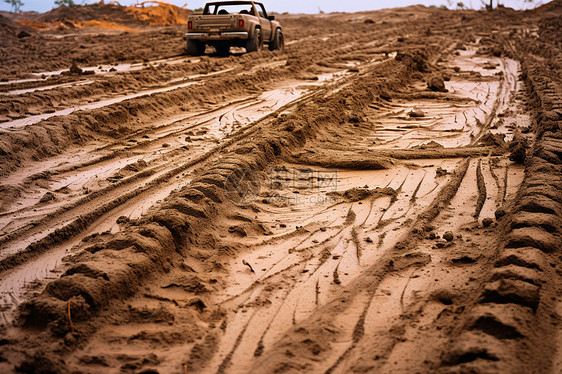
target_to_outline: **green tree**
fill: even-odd
[[[76,5],[73,0],[55,0],[54,4],[60,6],[62,5],[69,6],[74,6]]]
[[[21,0],[3,0],[7,3],[11,5],[13,11],[17,13],[19,13],[21,8],[24,4]]]
[[[482,4],[487,10],[491,10],[494,9],[494,4],[493,0],[489,0],[489,3],[485,2],[488,1],[481,0]],[[524,0],[525,3],[534,3],[534,0]],[[500,0],[497,0],[496,3],[496,7],[498,7],[502,4],[500,4]]]

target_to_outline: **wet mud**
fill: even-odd
[[[143,372],[198,373],[533,372],[557,372],[561,369],[560,295],[562,104],[560,73],[560,1],[553,1],[532,11],[449,11],[419,6],[353,14],[278,15],[286,27],[286,54],[233,52],[227,59],[210,54],[198,60],[181,55],[181,29],[173,20],[155,25],[130,12],[120,23],[137,31],[105,31],[94,37],[85,25],[99,9],[69,16],[68,29],[60,30],[57,12],[28,22],[7,19],[9,62],[0,69],[0,193],[0,372]],[[32,66],[18,63],[27,57],[17,43],[28,43],[46,51],[67,46],[73,40],[88,45],[119,49],[122,57],[118,62],[77,49],[85,75],[59,74],[71,66],[66,56]],[[26,27],[31,35],[20,39],[15,33]]]

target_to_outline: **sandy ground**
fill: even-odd
[[[562,369],[562,289],[562,170],[561,1],[554,1],[533,11],[448,11],[420,6],[354,14],[280,15],[287,43],[285,53],[232,51],[229,57],[216,57],[211,47],[201,59],[183,55],[186,10],[170,7],[145,10],[106,5],[58,9],[45,14],[1,15],[3,59],[0,73],[0,372],[49,373],[485,373],[559,373]]]

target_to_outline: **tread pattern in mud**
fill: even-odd
[[[562,118],[560,114],[562,93],[559,79],[553,79],[552,71],[541,67],[534,56],[525,51],[519,57],[523,62],[526,78],[536,105],[534,109],[536,121],[534,128],[536,141],[525,153],[525,179],[518,193],[518,198],[509,214],[501,218],[506,226],[504,243],[477,297],[478,301],[466,314],[461,322],[462,326],[450,349],[443,356],[443,366],[452,372],[472,370],[517,372],[522,371],[545,372],[560,364],[555,347],[559,344],[558,316],[555,311],[559,304],[560,262],[557,254],[562,246],[561,218],[562,210],[562,197],[560,193],[562,174],[562,142]]]
[[[522,48],[516,54],[505,35],[534,22],[504,9],[492,14],[454,13],[417,7],[385,12],[376,21],[354,14],[329,26],[319,17],[286,17],[291,31],[308,24],[312,35],[289,45],[287,60],[266,52],[249,57],[232,57],[223,66],[243,65],[244,77],[217,76],[204,78],[200,91],[176,90],[101,110],[53,118],[0,140],[0,162],[23,162],[31,156],[46,160],[63,151],[65,141],[74,145],[100,138],[122,141],[138,133],[130,121],[142,116],[140,135],[161,116],[172,117],[184,111],[177,102],[199,105],[210,86],[215,104],[227,97],[244,97],[264,90],[268,84],[294,78],[305,81],[321,72],[350,69],[341,79],[319,87],[302,101],[246,130],[242,128],[223,146],[217,146],[199,167],[193,169],[185,183],[137,219],[122,219],[118,233],[105,232],[86,237],[64,262],[63,273],[35,287],[20,307],[15,333],[0,343],[0,366],[24,371],[39,365],[56,373],[89,368],[209,372],[251,371],[366,372],[374,371],[487,372],[547,371],[558,364],[561,261],[558,252],[562,244],[561,96],[556,61],[543,70],[539,59],[557,54],[551,37],[557,33],[550,20],[539,32],[551,48],[533,52],[529,32],[520,33]],[[404,133],[403,123],[416,120],[403,114],[409,99],[440,100],[429,105],[431,112],[447,101],[447,108],[471,104],[444,92],[432,93],[427,90],[434,75],[491,82],[484,99],[492,99],[490,89],[497,83],[499,91],[483,121],[472,120],[474,135],[465,145],[447,149],[437,146],[387,149],[375,139],[377,132]],[[285,164],[310,175],[312,168],[341,169],[343,183],[365,182],[346,191],[332,193],[333,202],[317,213],[324,221],[301,224],[300,217],[311,213],[267,199],[279,191],[270,186],[250,204],[243,204],[247,191],[257,191],[272,168],[285,169]],[[520,60],[535,125],[524,136],[514,131],[511,144],[487,133],[492,130],[505,134],[498,110],[516,104],[511,94],[521,96],[515,74],[484,76],[451,69],[452,57],[466,45],[479,45],[478,56],[506,56]],[[37,139],[45,139],[45,148],[25,156],[19,147]],[[389,130],[374,122],[378,115],[398,118],[402,123]],[[525,177],[516,194],[518,169],[507,158],[508,145],[512,160],[525,163]],[[250,252],[262,248],[279,251],[269,260]],[[22,108],[41,101],[44,95],[26,94]],[[493,19],[496,29],[487,36],[478,35]],[[123,87],[134,87],[138,82],[131,76]],[[469,25],[465,36],[457,31],[460,25]],[[326,48],[314,55],[320,39]],[[293,190],[292,195],[306,195],[306,189]],[[49,142],[61,135],[58,147]],[[48,252],[53,243],[44,243],[43,251]],[[495,209],[496,219],[485,216]],[[63,88],[60,93],[81,91]]]

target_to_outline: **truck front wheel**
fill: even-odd
[[[269,44],[269,48],[271,51],[278,50],[282,53],[284,50],[284,37],[282,33],[278,28],[275,32],[275,35],[273,41]]]
[[[263,49],[263,39],[260,28],[259,30],[257,27],[254,31],[253,37],[247,40],[246,47],[247,52],[251,52],[260,51]]]
[[[191,56],[200,56],[204,54],[205,52],[206,44],[198,40],[187,39],[187,54]]]

